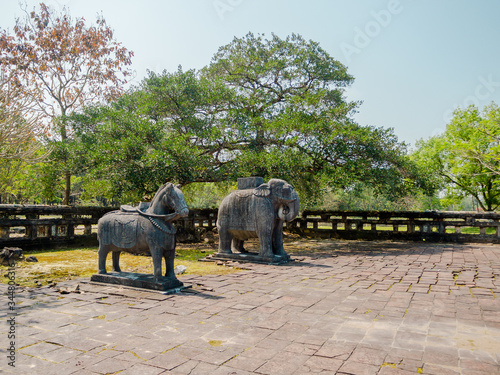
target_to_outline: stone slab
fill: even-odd
[[[285,264],[294,260],[288,255],[284,256],[262,257],[257,253],[249,252],[247,253],[229,253],[231,254],[223,253],[216,253],[211,257],[206,260],[213,261],[226,261],[230,260],[233,261],[254,263],[263,264]]]
[[[238,190],[247,189],[252,189],[257,187],[264,183],[264,181],[262,177],[247,177],[245,178],[238,178],[237,181],[237,186]]]
[[[182,282],[177,279],[162,278],[157,282],[152,274],[147,274],[124,272],[111,272],[106,274],[95,274],[91,276],[91,281],[109,284],[120,285],[144,289],[155,290],[165,292],[169,291],[176,292],[186,288]]]

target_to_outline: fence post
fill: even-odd
[[[445,233],[445,226],[443,222],[443,219],[441,218],[439,219],[438,220],[438,233],[444,235]]]
[[[415,233],[415,224],[412,222],[410,222],[407,226],[407,231],[410,235],[411,234]]]
[[[307,215],[304,211],[302,214],[302,220],[300,222],[300,229],[302,230],[306,230],[307,228]]]

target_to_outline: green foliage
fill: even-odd
[[[214,105],[204,104],[210,100],[214,102],[227,99],[218,97],[212,98],[212,93],[225,94],[209,82],[198,79],[193,71],[184,72],[180,70],[172,74],[166,72],[162,75],[150,74],[140,87],[107,106],[89,107],[82,113],[67,118],[75,132],[75,141],[72,145],[73,160],[78,160],[74,168],[87,173],[84,179],[85,197],[98,185],[106,188],[101,194],[108,199],[127,196],[126,200],[133,201],[142,200],[156,192],[157,187],[166,181],[170,181],[185,184],[198,181],[225,181],[227,173],[224,168],[225,156],[220,154],[215,143],[220,140],[220,129],[212,125],[216,114],[211,112]]]
[[[500,159],[499,155],[500,119],[500,110],[497,105],[492,103],[481,111],[473,105],[465,109],[457,109],[443,134],[418,143],[418,150],[411,156],[423,168],[433,173],[434,183],[446,191],[446,204],[459,203],[466,197],[472,196],[483,210],[492,211],[500,206]]]
[[[201,208],[218,208],[223,198],[237,188],[236,184],[229,182],[223,182],[219,183],[198,183],[190,184],[184,187],[183,191],[188,207]]]
[[[69,147],[65,142],[71,140],[71,130],[68,126],[65,116],[93,102],[118,96],[122,91],[121,86],[127,82],[126,78],[132,73],[127,67],[131,62],[132,53],[114,39],[113,32],[102,16],[98,16],[95,24],[87,26],[83,18],[72,19],[66,8],[59,12],[40,2],[38,11],[35,7],[32,12],[26,12],[26,18],[17,20],[12,34],[7,30],[0,29],[0,68],[4,68],[12,73],[9,80],[22,89],[26,109],[36,112],[51,124],[52,131],[61,144],[58,151],[63,151]],[[68,205],[71,192],[71,163],[67,152],[56,152],[52,157],[60,162],[58,166],[64,167],[65,192],[63,202]],[[24,152],[30,154],[29,146]]]
[[[389,211],[409,211],[438,210],[443,208],[439,199],[435,197],[426,195],[421,191],[414,192],[410,195],[402,196],[396,199],[391,194],[382,194],[372,187],[363,183],[359,183],[348,189],[337,188],[329,189],[327,188],[323,189],[322,194],[313,201],[309,199],[301,202],[302,208],[307,209],[370,211],[386,210]]]
[[[17,159],[0,159],[0,203],[42,203],[47,201],[44,187],[43,178],[40,178],[43,174],[46,164],[42,162],[32,163]],[[44,155],[44,149],[40,149],[37,154]],[[32,156],[36,157],[36,154]]]
[[[334,59],[316,43],[294,34],[282,40],[275,35],[270,39],[249,34],[220,48],[207,67],[198,72],[193,70],[157,73],[150,72],[140,85],[108,105],[88,107],[83,112],[64,119],[75,132],[74,142],[68,142],[66,152],[71,160],[74,173],[80,170],[85,198],[98,192],[106,199],[140,200],[154,193],[165,180],[182,184],[236,181],[237,177],[259,175],[267,179],[272,177],[287,179],[307,196],[316,199],[319,185],[348,188],[363,180],[381,193],[389,192],[396,197],[427,186],[415,167],[406,157],[406,147],[398,141],[392,130],[357,125],[351,118],[359,103],[345,101],[342,90],[354,81],[343,65]],[[210,192],[206,204],[213,204]]]

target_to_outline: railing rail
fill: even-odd
[[[286,224],[287,230],[302,236],[345,239],[433,241],[456,242],[481,242],[500,243],[500,214],[492,213],[459,212],[373,211],[340,211],[306,210],[298,218]],[[26,249],[48,248],[69,245],[98,245],[96,221],[106,213],[117,208],[111,207],[95,207],[0,205],[0,248],[7,246],[16,246]],[[188,217],[175,222],[178,232],[178,242],[201,241],[216,225],[218,209],[191,209]]]

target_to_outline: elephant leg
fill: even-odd
[[[119,264],[119,260],[121,252],[119,251],[113,251],[112,254],[112,261],[113,271],[116,272],[121,272],[121,270]]]
[[[106,260],[108,252],[110,251],[109,246],[102,245],[100,244],[98,252],[98,273],[101,274],[105,274],[107,273],[106,268]]]
[[[150,248],[150,249],[152,257],[154,272],[153,271],[156,280],[157,280],[161,279],[162,275],[162,262],[163,254],[162,249],[159,248],[155,246],[156,247]]]
[[[175,248],[172,250],[165,250],[163,254],[165,261],[166,268],[165,277],[168,278],[176,278],[174,269],[175,249]]]
[[[265,230],[263,230],[258,233],[259,237],[260,247],[259,256],[264,257],[273,257],[272,244],[272,228],[265,228]]]
[[[231,248],[232,237],[227,228],[225,228],[221,227],[220,229],[219,227],[219,253],[231,254],[232,253]]]
[[[244,241],[239,239],[233,238],[231,248],[233,252],[246,253],[248,252],[244,249],[243,243],[244,245]]]
[[[276,255],[281,256],[285,256],[287,255],[285,251],[284,252],[283,241],[283,222],[279,220],[276,224],[275,228],[272,235],[273,239],[273,253]]]

